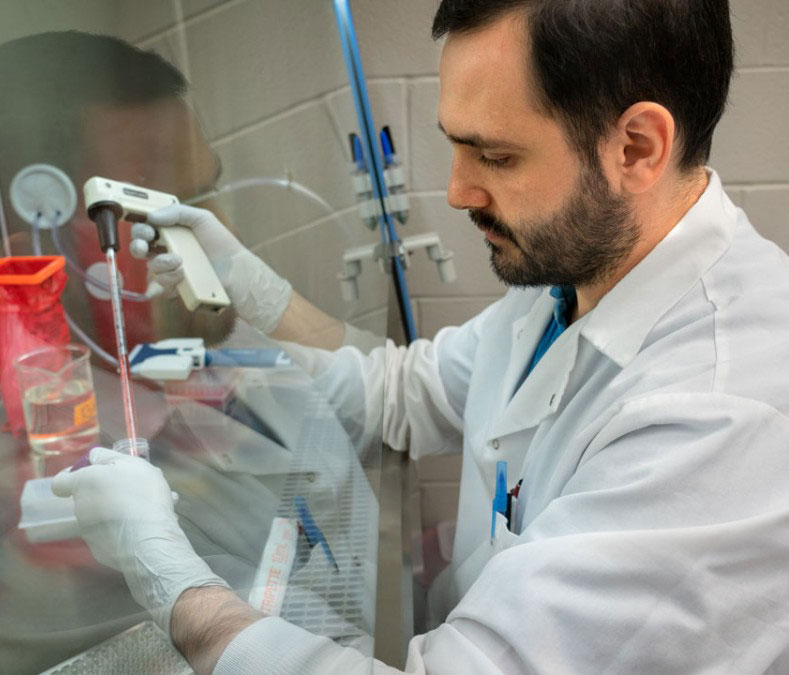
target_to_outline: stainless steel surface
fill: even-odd
[[[388,665],[402,668],[405,664],[408,643],[413,635],[413,609],[410,540],[404,507],[408,481],[409,462],[407,453],[396,452],[384,447],[381,463],[380,498],[380,519],[376,613],[375,657]]]
[[[142,673],[149,675],[193,675],[193,671],[185,659],[172,645],[163,631],[151,621],[145,621],[73,657],[42,673],[41,675],[126,675],[138,675]]]

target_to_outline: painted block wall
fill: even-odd
[[[295,289],[326,312],[382,334],[386,332],[388,292],[387,278],[371,269],[365,270],[357,302],[343,302],[337,277],[344,249],[377,241],[377,235],[363,227],[356,214],[354,196],[349,175],[348,133],[358,130],[331,2],[183,1],[183,21],[139,43],[143,47],[154,49],[181,68],[191,82],[191,101],[224,168],[222,184],[256,177],[292,180],[320,196],[330,206],[326,209],[293,191],[264,186],[241,190],[222,198],[222,206],[241,233],[245,243],[294,285]],[[375,112],[397,104],[390,91],[375,92]]]
[[[438,3],[434,0],[361,0],[353,4],[368,80],[387,88],[404,87],[407,137],[399,142],[408,146],[409,176],[414,215],[406,229],[438,231],[447,245],[455,251],[460,278],[454,285],[439,285],[433,270],[417,261],[409,272],[409,283],[417,310],[420,333],[429,338],[443,325],[462,323],[504,292],[489,269],[487,252],[480,237],[465,215],[454,212],[445,204],[445,190],[451,158],[450,148],[436,127],[438,91],[438,46],[432,45],[429,34],[432,15]],[[730,105],[715,135],[710,165],[719,172],[730,195],[737,204],[745,209],[757,230],[789,251],[789,3],[785,0],[732,0],[733,25],[737,47],[737,72],[731,87]]]
[[[179,68],[190,82],[189,100],[223,166],[222,184],[255,178],[291,181],[317,194],[325,204],[316,203],[294,189],[268,186],[241,189],[220,197],[220,206],[240,232],[242,240],[292,283],[299,292],[328,313],[379,333],[386,334],[389,290],[388,278],[370,265],[360,282],[360,299],[350,303],[342,300],[338,277],[345,248],[378,241],[378,234],[365,229],[357,215],[350,175],[348,133],[358,129],[331,2],[270,0],[8,0],[0,5],[0,42],[48,30],[78,30],[116,35],[140,47],[156,51]],[[376,116],[401,103],[401,92],[370,85]]]

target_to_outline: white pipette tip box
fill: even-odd
[[[32,543],[39,543],[79,538],[79,530],[77,520],[74,513],[74,502],[72,497],[64,498],[54,495],[51,488],[53,477],[31,479],[26,482],[20,499],[21,513],[19,528],[25,531],[28,541]]]

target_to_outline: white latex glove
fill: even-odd
[[[90,451],[91,465],[73,472],[65,470],[53,478],[52,489],[57,496],[74,498],[76,515],[81,535],[99,562],[122,572],[134,599],[150,612],[158,624],[169,636],[171,611],[180,594],[188,588],[215,585],[229,587],[225,581],[214,574],[208,566],[195,552],[178,524],[173,505],[173,495],[161,471],[140,457],[132,457],[98,446]]]
[[[149,215],[147,223],[133,224],[130,251],[135,258],[147,258],[151,243],[157,236],[154,228],[179,225],[191,228],[205,252],[227,292],[239,316],[266,334],[275,330],[290,302],[292,294],[292,286],[288,281],[280,277],[263,261],[245,248],[233,234],[221,223],[211,211],[180,204],[176,204],[158,210]],[[165,253],[152,258],[148,264],[153,280],[170,294],[184,277],[181,258],[177,254]]]

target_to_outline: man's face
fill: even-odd
[[[220,170],[218,159],[203,136],[195,116],[179,98],[168,98],[156,102],[134,105],[94,106],[85,112],[83,137],[87,140],[81,150],[85,175],[102,175],[176,195],[182,202],[208,191],[216,184]]]
[[[441,85],[439,125],[455,148],[447,199],[452,207],[468,210],[472,221],[484,232],[494,270],[504,283],[520,286],[564,284],[578,287],[600,281],[630,253],[640,234],[627,200],[612,190],[600,166],[588,166],[570,145],[564,127],[540,110],[531,76],[523,20],[510,14],[481,29],[466,34],[450,35],[443,49],[440,69]]]

